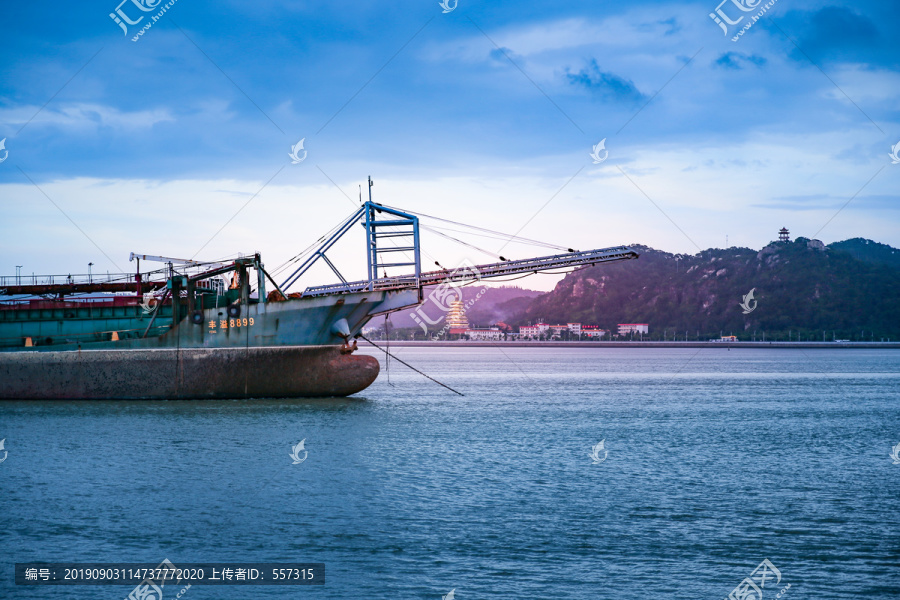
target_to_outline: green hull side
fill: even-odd
[[[417,289],[395,292],[362,292],[330,296],[292,299],[281,302],[252,303],[238,306],[239,316],[224,307],[203,309],[195,318],[193,313],[184,317],[173,327],[171,323],[171,306],[161,307],[157,318],[144,314],[139,306],[94,309],[87,315],[87,309],[36,310],[4,311],[0,315],[0,343],[4,352],[29,352],[104,349],[142,349],[229,348],[274,346],[341,345],[344,340],[334,325],[343,319],[351,336],[357,334],[374,315],[414,305],[420,302]],[[31,338],[33,346],[26,347],[26,338]]]

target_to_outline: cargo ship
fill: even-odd
[[[365,390],[379,375],[379,360],[355,352],[362,329],[372,318],[415,307],[423,302],[423,290],[431,286],[459,286],[476,280],[566,269],[639,257],[627,246],[587,251],[572,250],[532,259],[513,260],[422,272],[420,252],[420,215],[371,201],[371,177],[369,200],[306,253],[292,259],[292,272],[278,285],[257,253],[220,264],[132,253],[130,260],[137,261],[134,273],[97,276],[17,276],[0,278],[0,399],[221,399],[347,396]],[[356,223],[365,227],[368,279],[348,282],[326,254]],[[330,266],[340,283],[305,288],[302,292],[289,292],[318,260]],[[141,260],[162,263],[164,267],[141,273]]]

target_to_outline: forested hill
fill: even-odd
[[[844,251],[851,254],[856,258],[864,261],[885,264],[896,268],[900,268],[900,250],[885,244],[862,238],[854,238],[829,245],[829,249]]]
[[[540,320],[550,323],[583,322],[615,331],[618,323],[649,323],[652,338],[677,335],[691,339],[733,334],[742,339],[760,338],[765,330],[768,339],[787,338],[789,330],[795,340],[799,330],[804,339],[829,339],[900,339],[900,252],[889,246],[857,238],[825,247],[820,241],[800,238],[792,242],[774,242],[759,251],[747,248],[709,249],[694,255],[675,255],[638,245],[632,246],[641,254],[640,259],[580,269],[568,275],[553,291],[535,298],[510,321],[517,325]],[[753,300],[749,304],[753,311],[745,315],[740,302],[753,289]]]

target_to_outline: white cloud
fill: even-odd
[[[491,40],[512,55],[520,66],[527,64],[527,73],[538,81],[562,81],[561,64],[568,64],[577,70],[591,58],[595,58],[609,68],[631,73],[638,70],[659,68],[668,72],[682,64],[680,56],[687,52],[683,38],[673,38],[665,34],[673,25],[663,22],[672,19],[696,27],[698,19],[696,12],[685,7],[669,8],[664,12],[646,8],[632,9],[621,15],[613,15],[602,19],[572,18],[485,30]],[[487,63],[496,47],[479,32],[453,41],[428,44],[423,56],[426,60],[477,63]]]
[[[146,129],[158,123],[176,120],[168,109],[159,109],[135,111],[123,111],[114,107],[91,103],[72,103],[54,107],[46,107],[42,110],[37,106],[26,105],[7,109],[0,109],[0,121],[18,127],[27,123],[31,126],[40,125],[52,125],[74,130],[95,129],[101,127],[109,127],[123,130]]]
[[[840,86],[840,90],[832,86],[826,89],[825,95],[829,97],[852,106],[847,98],[848,96],[864,110],[870,112],[878,104],[884,104],[883,108],[893,110],[897,97],[897,91],[900,87],[900,73],[859,64],[844,64],[828,75]]]
[[[834,157],[841,144],[838,134],[823,134],[802,140],[761,136],[743,143],[704,147],[659,146],[616,149],[604,165],[590,166],[587,147],[569,157],[557,157],[558,176],[522,164],[487,166],[475,175],[446,177],[426,172],[376,180],[375,201],[498,231],[520,235],[568,247],[588,249],[638,242],[672,252],[697,252],[694,242],[702,248],[723,246],[727,233],[730,244],[758,248],[773,240],[779,227],[786,226],[796,235],[813,236],[835,213],[835,199],[847,201],[879,167],[873,162],[855,163]],[[323,178],[322,184],[288,184],[289,176],[262,188],[264,180],[149,180],[67,179],[39,185],[122,269],[131,269],[127,253],[134,252],[190,258],[232,217],[231,221],[197,257],[208,260],[259,250],[271,270],[306,248],[355,210],[357,181],[334,178],[350,199]],[[9,200],[0,252],[7,260],[0,270],[10,272],[15,264],[24,264],[26,273],[82,272],[90,260],[98,271],[115,270],[80,232],[31,184],[0,184],[0,196]],[[892,194],[890,173],[883,173],[817,236],[827,242],[861,236],[900,246],[889,202],[869,202],[868,198]],[[476,263],[493,262],[491,257],[425,232],[423,236],[423,268],[430,269],[434,260],[451,267],[466,257]],[[354,228],[331,255],[346,277],[363,279],[365,271],[362,231]],[[513,244],[501,252],[510,259],[549,254],[547,249]],[[334,282],[337,278],[323,266],[311,272],[304,285]],[[495,253],[504,244],[501,240],[467,236],[464,240]],[[522,280],[522,285],[546,289],[552,287],[558,276]],[[795,199],[819,195],[830,201],[798,204]],[[619,163],[652,202],[615,168]],[[587,167],[560,191],[580,165]]]

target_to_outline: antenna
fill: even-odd
[[[372,188],[374,184],[370,174],[370,176],[368,176],[369,196],[369,200],[371,203],[372,199]]]

